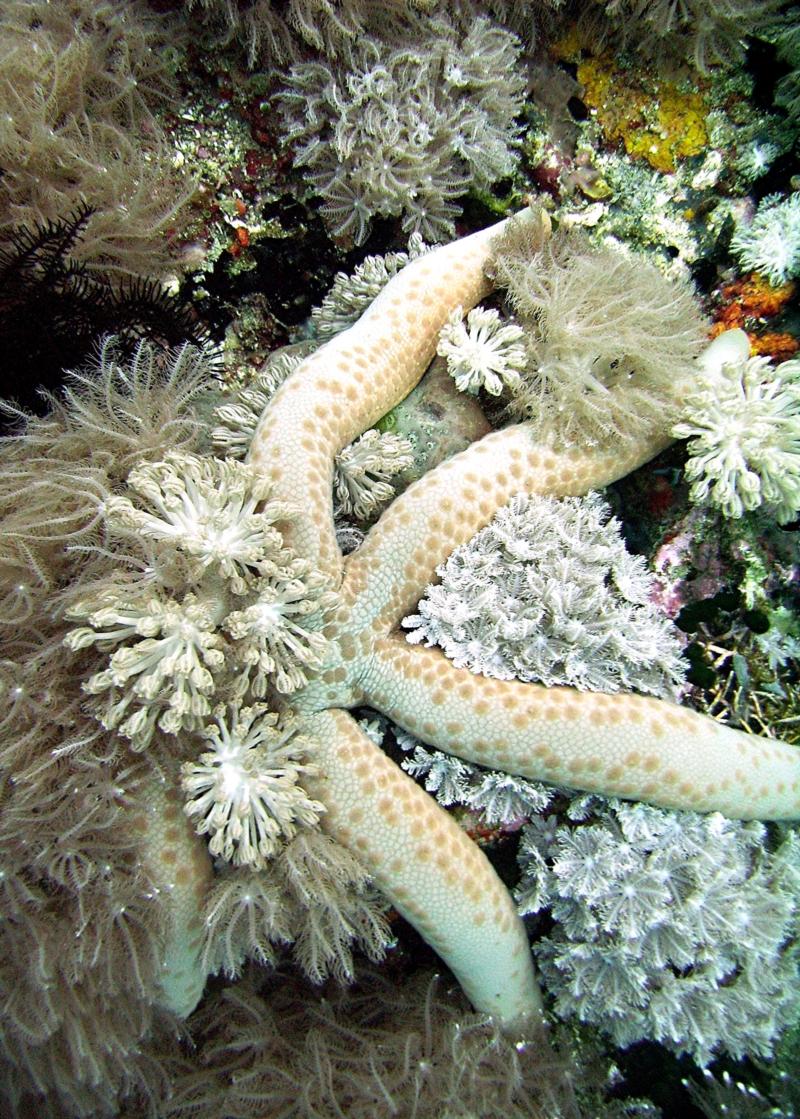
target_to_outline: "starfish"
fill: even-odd
[[[533,779],[662,806],[748,818],[800,817],[800,750],[779,741],[752,736],[666,701],[635,695],[609,695],[484,678],[455,667],[438,649],[410,646],[398,630],[403,617],[413,610],[448,554],[479,531],[515,493],[577,495],[608,485],[651,459],[672,441],[667,429],[649,428],[617,448],[537,446],[529,426],[521,423],[491,432],[414,483],[386,510],[356,551],[344,558],[336,543],[331,496],[335,455],[406,396],[418,382],[435,353],[439,332],[458,306],[465,312],[491,292],[487,271],[500,223],[413,260],[389,282],[358,321],[303,361],[269,401],[252,441],[248,460],[275,500],[303,508],[301,515],[282,528],[286,544],[323,574],[338,598],[323,633],[329,642],[322,666],[306,672],[307,682],[286,699],[305,732],[314,738],[318,774],[305,779],[305,789],[325,807],[319,825],[360,858],[384,894],[447,963],[475,1007],[512,1026],[540,1016],[541,1003],[525,932],[510,896],[485,856],[449,816],[364,734],[349,710],[366,704],[427,743],[460,758]]]

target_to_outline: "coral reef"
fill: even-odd
[[[8,977],[22,994],[36,987],[40,965],[59,984],[79,981],[78,1002],[48,1003],[50,1018],[29,1028],[21,1005],[6,1027],[12,1100],[46,1087],[68,1112],[107,1111],[117,1092],[159,1091],[145,1062],[123,1070],[126,1055],[141,1049],[152,1022],[192,1011],[211,968],[236,976],[247,958],[268,961],[286,941],[312,978],[353,975],[352,944],[377,957],[390,939],[371,881],[446,960],[476,1008],[519,1030],[534,1029],[541,1010],[525,931],[504,885],[478,847],[373,741],[346,709],[366,703],[436,748],[521,778],[750,817],[795,815],[798,755],[792,747],[740,733],[658,698],[594,693],[472,676],[431,649],[409,646],[395,630],[445,558],[520,490],[569,496],[625,474],[670,441],[664,419],[590,449],[536,447],[527,425],[505,426],[427,474],[392,503],[354,553],[344,560],[336,543],[332,500],[334,456],[403,396],[422,374],[455,307],[469,308],[491,289],[484,270],[504,243],[493,227],[406,263],[357,321],[300,362],[269,399],[244,462],[210,456],[208,360],[187,348],[160,364],[145,346],[128,368],[106,346],[97,380],[82,373],[46,419],[30,420],[4,447],[5,689],[10,701],[3,765],[10,777],[0,839],[21,917],[6,928]],[[115,936],[91,949],[85,919],[96,931],[116,921],[123,943],[140,945],[126,998],[110,980]],[[506,811],[521,792],[483,782],[477,797],[493,811]],[[97,1030],[103,1006],[115,1015],[113,1060]],[[543,226],[535,213],[514,219],[539,244]],[[83,1033],[81,1062],[63,1065],[74,1031]],[[119,842],[94,855],[97,831],[119,831]],[[21,971],[18,961],[33,937],[43,947]],[[45,919],[62,912],[55,942]]]
[[[796,7],[752,0],[525,0],[207,0],[10,1],[0,15],[1,325],[12,386],[76,364],[100,332],[114,331],[33,417],[19,402],[2,406],[13,433],[0,443],[0,1069],[0,1110],[13,1116],[139,1119],[238,1116],[653,1117],[695,1104],[710,1115],[796,1112],[797,904],[798,731],[797,370],[793,159],[798,137]],[[513,219],[532,187],[547,195]],[[451,974],[431,982],[433,954]]]

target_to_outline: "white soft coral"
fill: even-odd
[[[201,600],[189,592],[181,602],[152,595],[136,602],[124,586],[104,590],[96,599],[77,602],[68,612],[68,616],[84,620],[89,624],[72,630],[64,640],[73,651],[94,645],[102,651],[113,650],[107,668],[89,677],[83,689],[91,695],[108,694],[110,700],[99,717],[103,725],[131,739],[135,749],[146,747],[156,726],[169,733],[196,726],[211,711],[208,697],[216,689],[214,675],[224,664],[223,640],[215,631],[219,620],[212,602]]]
[[[242,609],[229,613],[224,622],[224,627],[236,641],[236,656],[243,665],[253,694],[257,696],[265,695],[267,679],[271,679],[276,689],[283,693],[292,693],[307,683],[306,669],[320,667],[329,642],[320,631],[327,614],[337,601],[335,593],[328,589],[326,576],[311,570],[309,561],[293,557],[282,567],[276,567],[258,586],[258,596],[254,602]]]
[[[145,573],[143,580],[105,585],[69,607],[66,616],[83,624],[66,636],[66,644],[74,650],[92,648],[111,655],[102,671],[95,672],[83,687],[88,693],[101,697],[97,715],[103,725],[130,739],[137,750],[149,745],[156,727],[168,733],[199,729],[210,714],[213,694],[231,684],[223,678],[236,672],[233,694],[241,698],[248,688],[257,699],[266,694],[268,678],[281,693],[295,690],[306,683],[305,668],[319,666],[328,643],[320,630],[336,596],[327,589],[326,579],[283,547],[283,536],[275,524],[291,519],[295,512],[293,504],[269,499],[269,486],[257,481],[250,466],[234,460],[202,459],[187,453],[172,453],[161,462],[141,464],[128,476],[129,495],[109,497],[102,509],[108,534],[130,541],[133,560]],[[177,581],[193,587],[179,600],[171,594]]]
[[[440,332],[437,353],[446,358],[448,370],[459,390],[475,395],[481,387],[492,395],[499,395],[504,388],[516,385],[526,367],[527,357],[523,342],[524,332],[517,324],[503,321],[496,310],[479,307],[470,310],[464,322],[462,308],[458,307]]]
[[[216,570],[227,580],[235,593],[244,593],[255,576],[263,570],[265,560],[276,557],[282,546],[282,537],[273,522],[290,518],[296,511],[285,503],[265,501],[269,490],[257,481],[251,467],[235,460],[205,459],[186,453],[170,453],[160,462],[143,464],[132,471],[126,481],[137,497],[137,503],[127,496],[111,497],[107,503],[107,515],[111,526],[157,542],[171,544],[176,550],[197,561],[202,569]]]
[[[727,516],[737,518],[763,504],[773,508],[780,523],[792,520],[800,506],[800,360],[790,360],[774,368],[767,358],[741,355],[705,372],[694,391],[685,398],[684,419],[672,429],[676,438],[689,438],[686,476],[692,482],[690,493],[693,502],[711,501]]]
[[[246,708],[220,706],[215,712],[215,724],[205,728],[204,736],[210,747],[197,761],[183,763],[180,782],[188,797],[184,812],[195,821],[197,834],[210,834],[209,852],[236,864],[260,868],[276,853],[284,840],[292,839],[300,826],[315,826],[325,806],[310,798],[300,783],[301,775],[317,773],[316,767],[301,762],[311,745],[291,721],[278,726],[278,716],[261,703]]]

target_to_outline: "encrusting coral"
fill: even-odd
[[[124,1064],[163,1007],[184,1016],[199,999],[209,967],[235,972],[247,954],[268,959],[269,942],[290,940],[309,974],[351,971],[346,953],[354,940],[376,957],[389,939],[378,900],[365,889],[366,874],[449,965],[475,1008],[525,1036],[537,1028],[541,1005],[526,934],[509,893],[482,852],[450,816],[388,757],[348,711],[367,704],[432,747],[522,777],[673,807],[768,819],[800,816],[800,752],[787,744],[746,734],[661,699],[482,678],[452,665],[439,650],[409,645],[397,630],[449,554],[481,529],[515,494],[579,495],[627,474],[669,444],[670,393],[683,394],[686,378],[662,385],[666,407],[620,439],[558,449],[538,442],[525,422],[494,431],[415,482],[388,507],[357,550],[345,558],[337,545],[332,500],[335,456],[411,391],[434,355],[440,333],[457,306],[468,310],[486,295],[502,223],[409,261],[355,322],[301,362],[272,395],[256,428],[247,462],[214,459],[194,405],[205,389],[201,359],[184,350],[159,378],[142,348],[133,371],[117,366],[107,350],[100,384],[86,381],[44,421],[34,421],[6,446],[2,473],[5,691],[10,707],[2,763],[9,775],[0,838],[19,920],[10,930],[9,984],[32,939],[41,951],[22,967],[22,991],[35,991],[41,966],[54,987],[80,976],[79,997],[113,1021],[115,1043],[71,1042],[88,1021],[72,999],[65,1012],[49,995],[49,1021],[26,1025],[41,1010],[21,1006],[7,1036],[16,1094],[59,1086],[73,1110],[86,1110],[145,1075]],[[141,965],[121,1006],[114,1002],[86,945],[98,913],[140,948]],[[535,211],[510,220],[539,249],[546,232]],[[237,936],[221,951],[212,907],[237,921]],[[95,855],[98,830],[123,847],[104,868]],[[134,397],[136,384],[161,393],[161,409],[146,411]],[[214,874],[205,834],[222,860]],[[704,359],[712,365],[722,343],[715,341]]]

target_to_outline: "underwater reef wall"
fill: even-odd
[[[0,952],[2,1107],[10,1116],[249,1117],[423,1116],[550,1117],[708,1114],[794,1115],[797,1077],[800,767],[797,706],[800,438],[797,280],[797,8],[775,3],[472,3],[138,3],[12,0],[0,15],[0,267],[9,278],[0,336],[20,339],[20,307],[33,308],[30,335],[80,334],[81,361],[47,350],[60,383],[32,413],[15,400],[30,367],[6,344],[6,436],[0,442]]]

